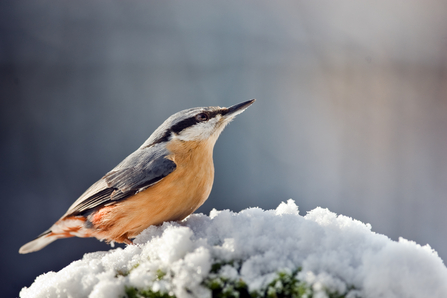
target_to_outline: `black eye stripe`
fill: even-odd
[[[179,122],[171,127],[171,131],[177,134],[181,132],[183,130],[197,123],[195,116],[183,120]]]
[[[172,126],[170,131],[171,131],[177,134],[181,132],[181,131],[198,123],[204,121],[209,120],[215,117],[219,114],[223,114],[221,110],[218,110],[214,111],[204,111],[195,115],[195,116],[185,119]],[[206,114],[207,118],[208,119],[200,121],[197,117],[197,116],[202,114]]]
[[[171,128],[166,130],[163,134],[152,143],[149,146],[159,143],[163,142],[167,142],[170,139],[171,133],[179,134],[181,131],[196,124],[200,122],[201,121],[197,121],[196,117],[199,113],[197,113],[197,114],[191,117],[185,119],[171,126]],[[208,114],[208,120],[209,120],[215,117],[219,114],[223,116],[227,113],[226,109],[223,108],[218,110],[212,111],[206,111],[200,112],[202,113],[206,113],[207,116]]]

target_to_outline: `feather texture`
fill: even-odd
[[[95,208],[125,199],[157,183],[176,169],[176,165],[173,161],[166,158],[170,153],[165,147],[159,144],[148,147],[139,149],[130,155],[105,176],[90,187],[68,210],[64,217],[85,213]]]

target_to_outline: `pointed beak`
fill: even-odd
[[[241,113],[256,101],[253,99],[251,100],[237,104],[227,108],[226,111],[222,116],[225,118],[232,118]]]

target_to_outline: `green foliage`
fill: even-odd
[[[158,269],[156,273],[157,279],[158,280],[159,280],[163,279],[166,275],[167,274],[160,269]]]
[[[213,278],[207,278],[202,284],[212,291],[212,297],[219,298],[239,298],[252,297],[248,291],[248,287],[245,282],[241,279],[234,281],[221,277],[217,277]]]
[[[209,275],[202,283],[203,286],[211,290],[212,298],[312,298],[314,294],[312,286],[303,281],[299,280],[297,276],[301,268],[291,272],[281,271],[277,272],[275,277],[265,288],[258,291],[250,292],[246,283],[241,278],[233,279],[222,276],[222,270],[224,266],[231,266],[240,274],[241,262],[232,261],[230,262],[217,262],[212,265]],[[126,287],[125,292],[128,298],[175,298],[168,293],[154,292],[148,289],[139,289],[132,287]],[[355,289],[351,286],[346,293],[331,292],[328,290],[324,290],[328,298],[345,298],[348,292]],[[163,279],[167,274],[161,270],[156,271],[157,280]]]
[[[312,297],[313,292],[310,286],[304,282],[298,280],[296,276],[300,269],[299,269],[289,274],[285,272],[278,272],[276,277],[267,287],[264,293],[263,297],[272,298],[284,298],[288,297],[293,298],[299,298]]]
[[[126,287],[125,290],[126,296],[129,298],[174,298],[175,296],[168,294],[170,293],[153,292],[152,290],[146,289],[147,290],[138,289],[134,287]]]
[[[210,289],[211,289],[213,298],[243,298],[247,297],[254,298],[301,298],[312,297],[313,293],[309,285],[300,281],[296,278],[297,271],[290,273],[281,272],[277,273],[277,277],[267,285],[266,289],[256,292],[251,292],[250,294],[247,284],[241,279],[235,280],[231,280],[217,276],[213,278],[208,278],[204,281],[204,285]]]
[[[139,265],[138,262],[137,264],[133,266],[130,270],[126,271],[118,270],[115,275],[115,277],[121,276],[125,276],[129,275],[132,270],[136,269]]]
[[[229,265],[236,269],[240,274],[240,262],[235,267],[233,262],[229,262],[225,263],[217,263],[213,264],[209,277],[202,284],[211,290],[213,298],[298,298],[313,298],[314,292],[311,286],[305,282],[298,279],[297,275],[301,269],[301,267],[292,272],[285,272],[283,271],[277,272],[277,276],[268,284],[266,288],[255,292],[250,292],[246,283],[241,279],[233,280],[220,276],[219,273],[223,266]],[[347,293],[329,292],[331,291],[325,290],[326,294],[328,298],[342,298],[346,297]],[[354,290],[352,286],[349,290]]]

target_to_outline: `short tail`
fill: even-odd
[[[47,230],[40,235],[34,240],[25,244],[19,249],[19,253],[21,254],[25,254],[33,252],[40,250],[52,242],[61,237],[56,236],[58,235],[53,234],[51,230]]]

